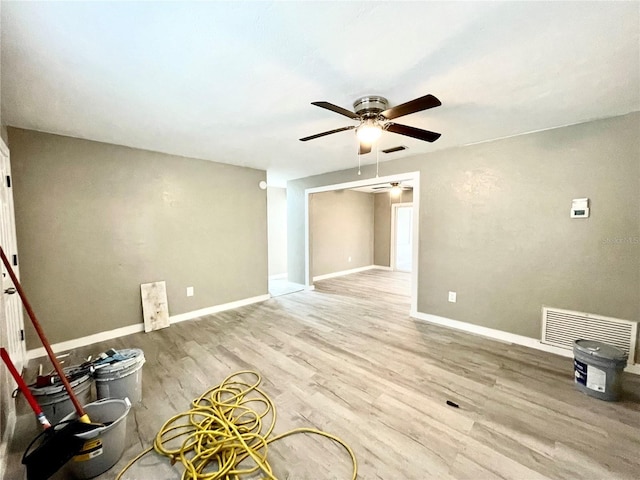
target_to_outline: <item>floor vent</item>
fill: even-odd
[[[573,342],[577,339],[583,339],[599,341],[619,347],[629,354],[629,364],[635,363],[635,355],[638,323],[634,322],[586,313],[543,307],[542,312],[542,343],[568,349],[573,349]]]

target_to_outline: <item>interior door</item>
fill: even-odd
[[[19,372],[26,364],[26,351],[24,337],[24,328],[22,306],[18,295],[3,263],[2,266],[2,287],[1,315],[4,329],[6,333],[6,349]],[[18,278],[19,276],[16,235],[9,152],[4,143],[0,140],[0,243]]]
[[[394,270],[406,272],[411,272],[412,266],[412,246],[413,210],[411,204],[394,204],[393,207],[393,264]]]

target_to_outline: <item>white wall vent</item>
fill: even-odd
[[[634,322],[586,313],[559,309],[555,308],[543,307],[542,312],[542,343],[572,350],[574,340],[583,339],[598,341],[617,346],[629,354],[628,364],[635,363],[635,355],[638,324]]]

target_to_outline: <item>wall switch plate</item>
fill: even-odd
[[[348,258],[348,262],[351,262],[352,261],[352,257],[350,255]]]
[[[448,301],[454,303],[456,303],[457,297],[457,293],[455,292],[449,291],[448,294]]]
[[[186,293],[187,297],[191,297],[194,296],[194,287],[187,287],[186,289]]]

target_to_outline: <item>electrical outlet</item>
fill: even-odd
[[[448,294],[448,301],[454,303],[456,303],[457,297],[457,293],[452,291],[449,291]]]
[[[191,297],[194,296],[194,287],[187,287],[186,289],[186,293],[187,297]]]
[[[351,262],[352,261],[352,257],[350,255],[348,258],[348,262]]]

